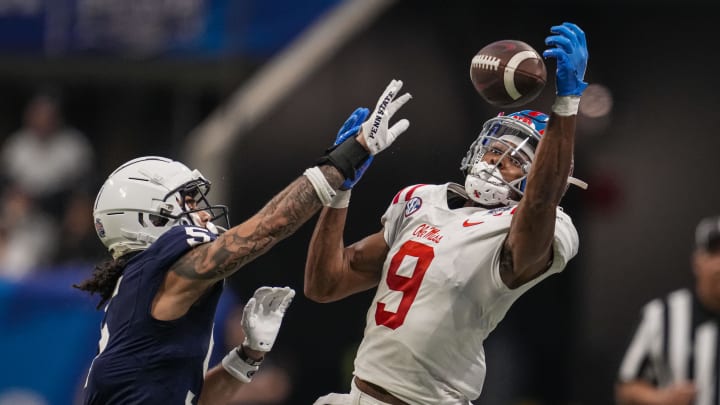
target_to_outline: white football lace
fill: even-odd
[[[473,67],[490,70],[498,70],[500,62],[499,58],[488,55],[480,54],[473,57],[472,62]]]

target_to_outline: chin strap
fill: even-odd
[[[467,175],[466,182],[464,190],[467,196],[475,202],[485,205],[509,205],[517,202],[510,198],[509,194],[504,193],[514,189],[521,197],[524,193],[516,188],[514,184],[509,184],[504,182],[500,184],[489,181],[492,176],[483,179],[473,175]],[[575,177],[569,176],[567,182],[568,185],[573,185],[585,190],[589,187],[588,183]]]
[[[570,176],[569,175],[567,183],[573,185],[574,185],[586,191],[589,185],[588,183],[577,178]]]
[[[136,244],[125,242],[121,242],[110,249],[111,254],[114,259],[116,259],[131,251],[144,249],[157,240],[157,237],[146,233],[128,231],[124,229],[120,229],[121,234],[125,239],[140,242]]]
[[[143,242],[149,244],[154,243],[157,239],[157,237],[146,233],[140,232],[134,232],[128,231],[124,229],[121,229],[122,236],[128,239],[135,240],[139,242]]]
[[[496,205],[506,205],[511,201],[510,197],[512,192],[517,189],[514,184],[506,182],[503,178],[496,166],[482,161],[472,167],[465,180],[465,188],[468,195],[471,199],[480,204],[493,206]]]

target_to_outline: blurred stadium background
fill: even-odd
[[[643,302],[692,281],[688,262],[696,220],[720,209],[716,178],[719,162],[717,53],[711,40],[718,29],[708,4],[696,0],[661,2],[474,1],[344,0],[0,0],[0,153],[16,158],[8,140],[34,115],[42,126],[48,110],[27,111],[38,94],[48,95],[81,142],[68,142],[80,158],[61,185],[24,189],[4,165],[0,185],[0,405],[72,404],[96,349],[101,312],[94,309],[96,301],[69,287],[87,276],[103,251],[93,232],[89,205],[103,179],[120,163],[140,155],[159,154],[188,162],[214,181],[212,199],[231,205],[231,221],[238,224],[311,164],[333,140],[339,125],[357,105],[371,107],[390,78],[401,78],[415,99],[403,110],[412,128],[370,169],[354,193],[346,237],[349,242],[378,229],[380,216],[396,191],[407,184],[461,181],[458,164],[486,118],[498,113],[477,96],[468,78],[469,60],[485,43],[504,38],[522,39],[541,51],[549,26],[565,21],[577,22],[589,36],[590,59],[587,80],[596,85],[583,98],[577,139],[575,175],[591,183],[588,191],[570,190],[563,204],[575,221],[582,241],[579,254],[562,275],[553,277],[521,299],[486,343],[488,374],[480,404],[566,404],[605,405],[613,402],[613,379]],[[323,393],[347,390],[352,357],[363,330],[370,291],[333,304],[319,305],[298,296],[289,313],[273,356],[292,381],[291,392],[277,403],[308,404]],[[261,285],[289,285],[301,291],[305,251],[313,222],[232,277],[228,286],[241,300]],[[527,107],[548,111],[554,93],[552,79],[541,96]],[[21,160],[18,164],[41,173],[51,162]]]

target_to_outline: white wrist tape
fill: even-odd
[[[238,352],[238,349],[233,349],[222,359],[222,366],[227,372],[238,380],[244,383],[249,383],[259,368],[259,362],[251,362],[254,364],[251,364],[241,358]]]
[[[330,203],[329,207],[337,209],[346,208],[349,206],[350,198],[351,194],[351,190],[338,190],[335,196]]]
[[[568,116],[577,115],[580,101],[580,96],[560,96],[556,98],[554,103],[552,107],[553,112],[560,116]]]
[[[306,176],[313,186],[321,202],[325,206],[330,206],[331,203],[336,194],[335,190],[330,185],[321,170],[316,166],[306,170],[303,174]]]

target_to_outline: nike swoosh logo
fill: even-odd
[[[485,222],[484,221],[474,222],[470,222],[469,220],[465,220],[462,225],[464,226],[462,227],[468,227],[481,224]]]

